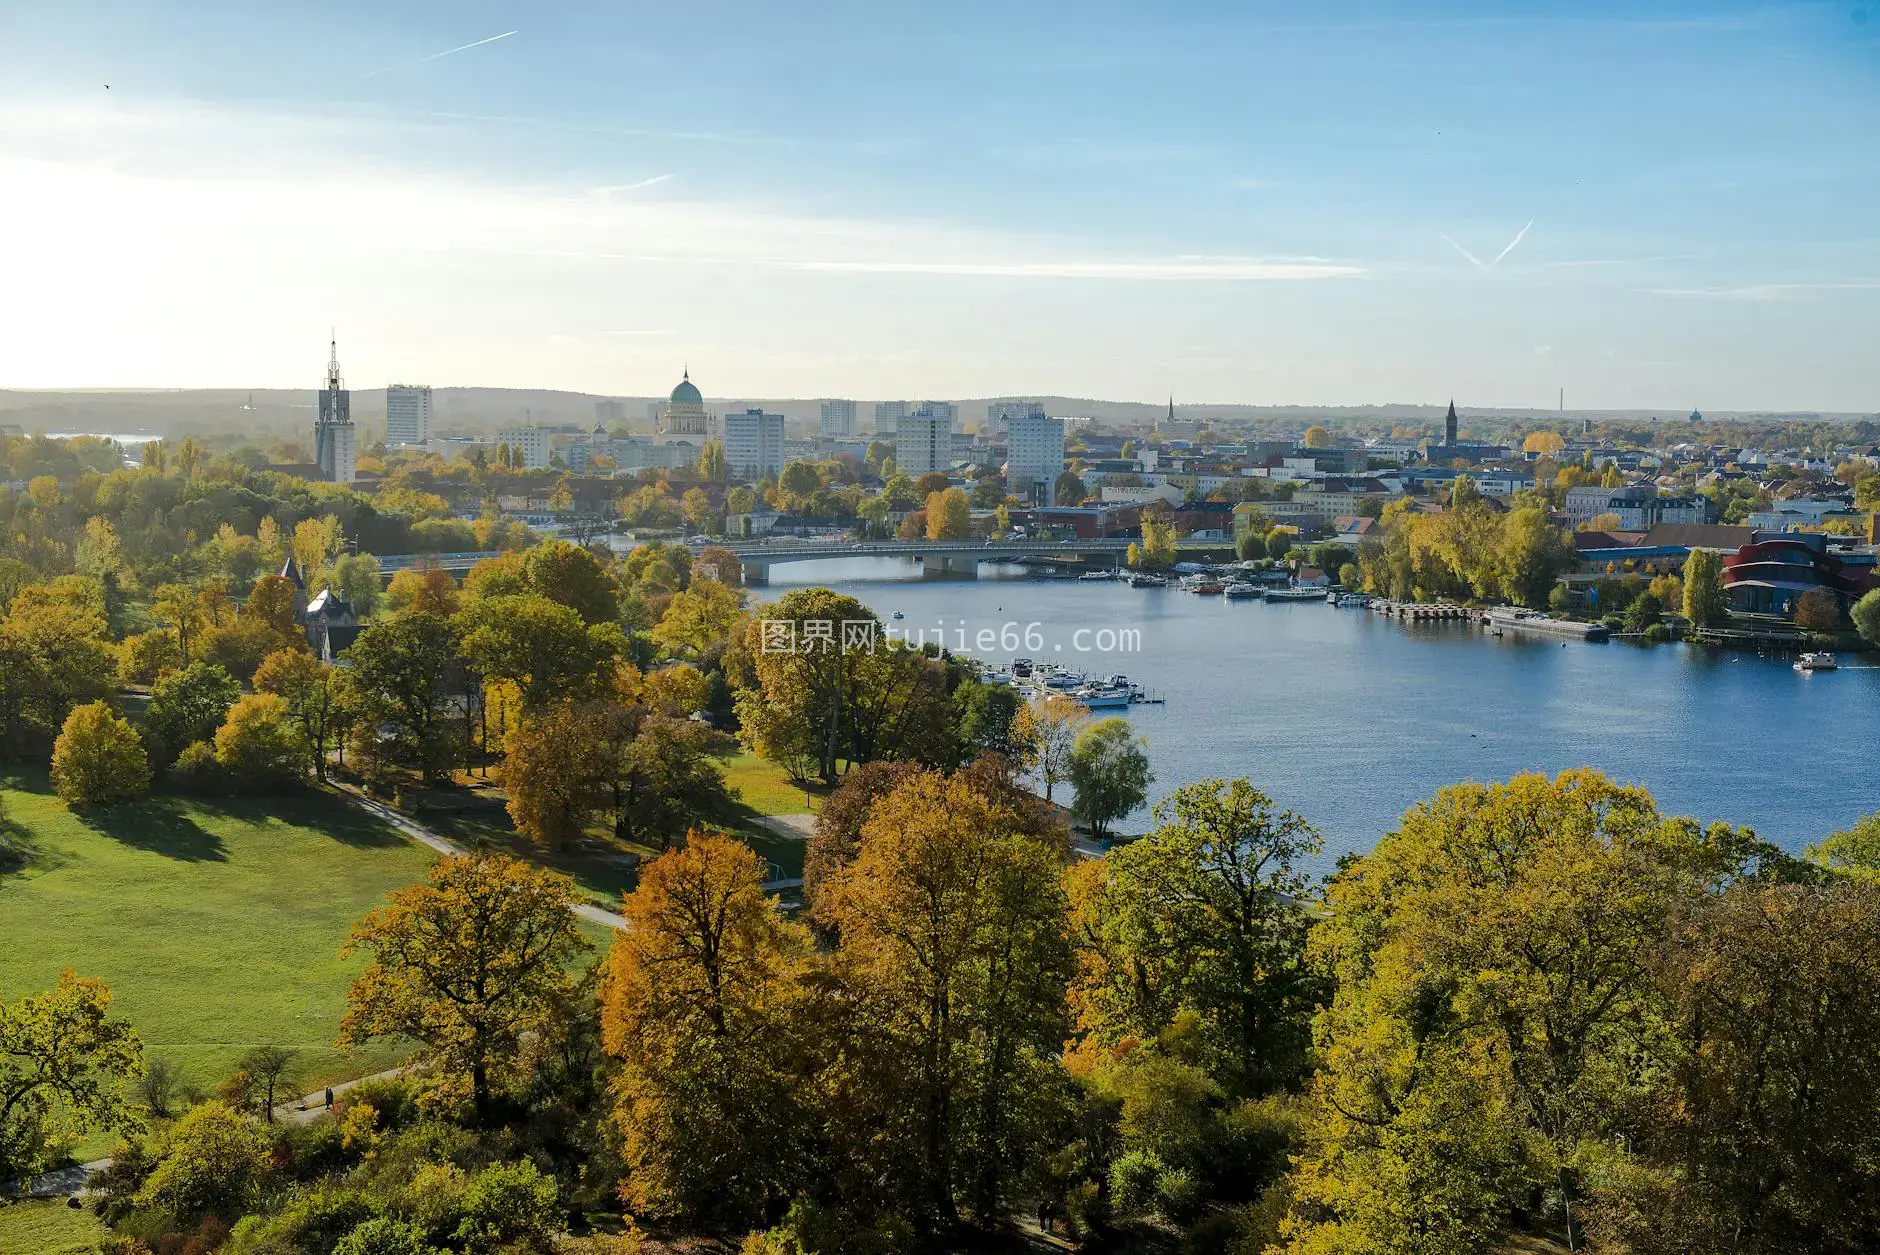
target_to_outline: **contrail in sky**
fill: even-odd
[[[376,70],[362,76],[362,78],[371,78],[398,69],[422,64],[504,39],[519,33],[517,30],[506,32],[421,58],[417,60]]]
[[[1488,266],[1492,267],[1497,264],[1511,252],[1522,240],[1533,224],[1533,219],[1526,224]]]
[[[1446,234],[1439,236],[1469,261],[1478,268],[1486,269],[1485,264],[1469,251]]]
[[[671,173],[653,176],[630,184],[601,187],[594,189],[594,194],[604,196],[634,191],[657,185],[673,178]]]
[[[1520,244],[1533,224],[1533,220],[1529,220],[1493,260],[1485,263],[1452,238],[1444,234],[1439,236],[1478,269],[1487,270],[1495,267]]]

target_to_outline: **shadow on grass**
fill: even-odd
[[[366,815],[326,790],[311,786],[289,787],[264,791],[232,793],[158,795],[150,800],[171,803],[219,820],[258,825],[285,824],[319,833],[349,847],[365,849],[393,848],[404,844],[403,838],[376,818]]]
[[[29,829],[0,817],[0,877],[22,871],[30,865],[43,865],[46,859],[34,835]]]
[[[221,839],[201,826],[187,812],[193,806],[174,797],[150,796],[135,802],[116,806],[73,808],[74,817],[91,829],[126,845],[184,861],[226,861],[225,847]]]

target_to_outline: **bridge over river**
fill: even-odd
[[[1099,561],[1118,566],[1133,541],[1130,537],[1057,540],[878,541],[816,540],[781,537],[726,542],[712,538],[710,543],[738,555],[746,584],[766,584],[771,566],[785,563],[860,557],[886,557],[921,560],[927,574],[972,577],[981,562],[1008,563],[1030,560]],[[492,554],[488,551],[380,556],[380,571],[387,577],[402,569],[431,567],[460,574]],[[1231,541],[1186,539],[1178,541],[1178,551],[1195,557],[1232,555]]]

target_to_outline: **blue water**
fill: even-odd
[[[891,559],[843,559],[774,566],[770,597],[798,584],[827,584],[859,598],[904,632],[945,630],[947,647],[958,649],[963,626],[969,652],[1000,663],[1017,654],[1106,674],[1120,672],[1168,699],[1165,705],[1132,707],[1128,715],[1146,739],[1156,778],[1151,801],[1197,777],[1244,777],[1315,825],[1325,837],[1325,864],[1344,852],[1368,850],[1409,805],[1447,783],[1587,765],[1652,790],[1664,812],[1743,824],[1794,851],[1880,807],[1880,775],[1873,768],[1874,719],[1880,708],[1880,669],[1844,656],[1838,673],[1797,674],[1787,660],[1672,645],[1645,647],[1492,636],[1465,624],[1402,625],[1364,611],[1311,602],[1270,604],[1108,584],[1037,580],[987,565],[979,581],[922,579],[914,565]],[[1140,652],[1078,652],[1105,630],[1139,629]],[[1146,809],[1120,826],[1126,831],[1148,826]],[[991,629],[993,649],[974,649],[979,632]],[[1020,637],[1016,650],[999,646],[1001,633]]]

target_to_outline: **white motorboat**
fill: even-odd
[[[1804,652],[1793,665],[1795,670],[1803,672],[1828,671],[1836,670],[1838,666],[1834,654],[1830,652]]]

